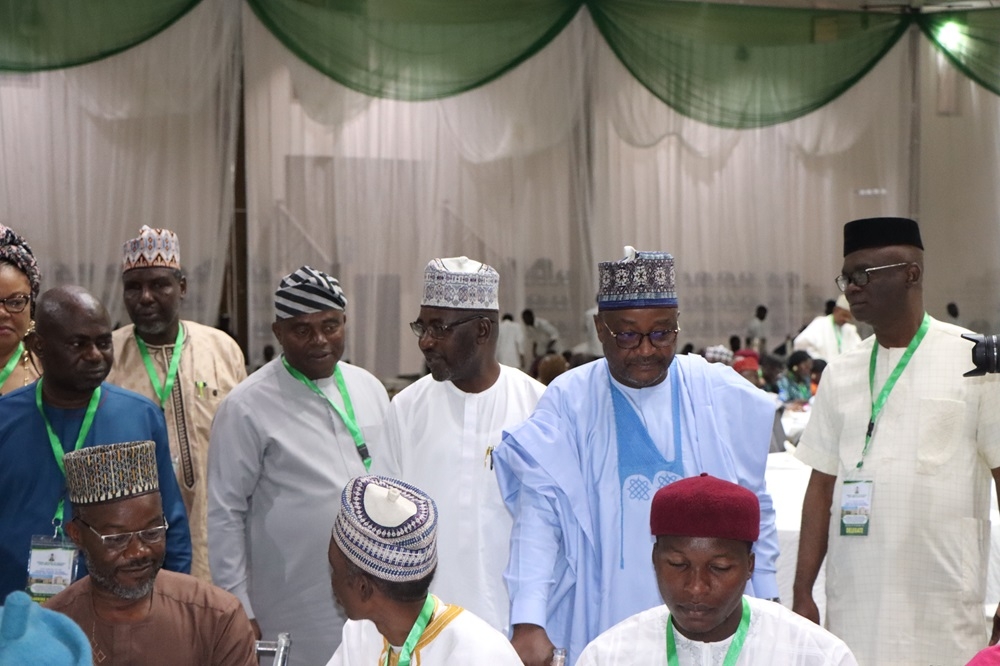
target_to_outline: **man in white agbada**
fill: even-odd
[[[314,666],[325,662],[337,646],[344,617],[329,593],[326,551],[329,527],[335,519],[341,492],[350,478],[366,473],[370,462],[368,443],[380,442],[389,401],[383,385],[367,371],[339,361],[344,351],[346,297],[335,278],[306,266],[283,278],[275,295],[276,320],[272,328],[284,352],[238,385],[220,405],[212,427],[209,460],[209,553],[213,582],[237,596],[263,636],[273,641],[280,632],[291,632],[294,643],[289,663],[295,666]]]
[[[599,636],[584,649],[577,666],[668,666],[701,666],[707,664],[738,666],[858,666],[845,642],[775,602],[744,596],[744,589],[754,570],[753,543],[759,537],[760,511],[756,494],[738,485],[704,474],[662,487],[651,501],[650,530],[655,539],[651,558],[663,604],[630,617]]]
[[[793,341],[793,350],[798,351],[805,351],[814,359],[830,360],[857,347],[862,342],[856,327],[851,321],[851,311],[846,297],[842,294],[837,300],[831,314],[814,318]]]
[[[502,431],[527,419],[546,387],[514,367],[499,364],[496,359],[499,275],[492,267],[464,257],[431,260],[425,269],[423,294],[418,319],[410,324],[431,373],[398,394],[391,402],[387,424],[388,464],[375,468],[423,488],[435,498],[442,516],[439,538],[441,569],[430,590],[468,609],[505,634],[509,628],[509,600],[502,576],[507,560],[512,519],[503,502],[493,470],[491,451],[500,442]]]
[[[802,524],[794,589],[794,610],[815,621],[821,620],[811,593],[821,563],[826,559],[827,612],[824,625],[846,641],[864,666],[918,666],[965,663],[988,642],[983,619],[990,540],[989,515],[991,480],[1000,481],[1000,375],[963,377],[962,372],[972,369],[971,344],[960,337],[967,330],[935,320],[925,313],[922,294],[923,248],[917,223],[906,218],[873,218],[849,222],[844,229],[844,262],[838,282],[858,320],[871,324],[875,333],[858,348],[831,361],[826,370],[795,456],[813,469],[803,503]],[[1000,616],[993,617],[993,642],[1000,633]]]
[[[497,666],[522,666],[519,657],[505,637],[469,611],[450,604],[427,592],[438,564],[437,543],[438,515],[435,503],[424,491],[395,479],[373,475],[352,479],[344,490],[328,549],[328,557],[333,595],[350,620],[344,625],[342,641],[327,666],[372,666],[388,664],[395,666],[428,666],[470,664]]]

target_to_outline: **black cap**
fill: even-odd
[[[847,223],[844,227],[844,256],[859,250],[897,245],[911,245],[923,250],[918,223],[910,218],[892,217],[878,217],[855,220]]]

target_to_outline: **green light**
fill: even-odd
[[[954,21],[948,21],[939,29],[937,37],[940,44],[946,49],[950,51],[955,51],[961,46],[964,40],[964,36],[958,23]]]

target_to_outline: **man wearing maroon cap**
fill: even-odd
[[[599,636],[585,648],[576,666],[622,666],[634,664],[684,666],[708,663],[732,665],[833,666],[857,666],[853,655],[841,640],[776,603],[747,596],[743,593],[754,569],[753,545],[760,533],[760,510],[757,495],[741,486],[704,474],[680,480],[659,489],[652,500],[650,520],[651,533],[656,539],[651,554],[663,605],[634,615]]]

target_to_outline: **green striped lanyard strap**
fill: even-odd
[[[61,473],[65,476],[65,470],[63,460],[65,454],[61,440],[55,433],[43,407],[42,392],[43,377],[36,382],[35,397],[36,405],[45,424],[47,433],[54,456]],[[79,450],[82,446],[91,429],[101,396],[101,388],[99,385],[93,392],[87,406],[82,424],[73,448],[74,451]],[[64,513],[64,498],[61,496],[52,521],[57,533],[61,533]]]
[[[172,391],[178,373],[184,339],[183,327],[179,324],[174,346],[165,381],[161,385],[158,373],[154,365],[146,345],[138,333],[133,334],[138,347],[154,392],[158,398],[161,409],[165,409],[165,405]]]
[[[873,346],[870,358],[869,377],[870,394],[872,399],[871,408],[871,414],[866,433],[865,442],[861,457],[855,468],[862,469],[865,455],[867,455],[877,419],[897,381],[905,369],[926,334],[930,324],[930,316],[925,312],[920,326],[882,388],[877,397],[875,397],[874,388],[877,355],[879,346],[877,339],[873,341]]]
[[[298,370],[290,365],[283,354],[281,359],[284,366],[289,373],[311,391],[326,401],[342,420],[353,439],[366,470],[370,470],[372,461],[362,432],[357,423],[351,400],[345,384],[339,364],[334,366],[334,376],[339,392],[344,404],[343,409],[329,398],[315,383]]]

